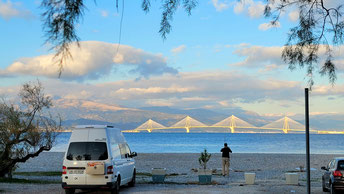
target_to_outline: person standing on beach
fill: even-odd
[[[224,143],[224,147],[221,149],[222,155],[222,175],[225,176],[225,175],[229,175],[230,158],[230,153],[232,153],[232,150],[228,147],[227,143]]]

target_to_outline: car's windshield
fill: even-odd
[[[339,162],[338,160],[338,165],[337,169],[340,170],[344,170],[344,160],[340,160]]]
[[[107,147],[105,142],[71,142],[69,146],[66,158],[69,160],[104,160],[108,159]]]

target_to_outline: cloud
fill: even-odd
[[[102,83],[97,83],[69,82],[59,79],[47,79],[41,80],[47,94],[51,95],[55,99],[80,99],[105,104],[118,104],[122,106],[135,108],[149,106],[170,106],[183,109],[208,107],[214,110],[224,111],[230,108],[240,108],[261,113],[289,113],[302,112],[304,96],[304,86],[302,82],[288,81],[277,78],[260,78],[255,75],[250,75],[234,71],[207,71],[179,73],[178,75],[165,74],[160,76],[155,76],[150,79],[143,79],[139,81],[131,80],[125,80]],[[343,112],[341,104],[338,104],[344,96],[344,84],[339,84],[335,87],[324,85],[315,85],[311,93],[313,101],[312,111],[317,112],[326,111]],[[18,86],[0,86],[0,95],[14,96],[19,91]],[[330,103],[335,103],[337,107],[324,108]],[[333,97],[337,99],[329,101],[328,97]],[[324,101],[316,100],[320,98]]]
[[[234,13],[239,14],[243,12],[245,8],[244,4],[240,2],[237,2],[235,5],[233,11],[234,9]]]
[[[138,94],[147,94],[166,93],[181,93],[190,91],[193,90],[189,88],[185,88],[175,85],[171,85],[173,86],[166,88],[162,87],[158,87],[140,88],[132,88],[126,89],[122,88],[118,90],[117,90],[113,93],[114,95],[121,94],[131,94],[129,93]]]
[[[237,1],[234,6],[234,12],[237,14],[244,13],[248,15],[249,17],[254,18],[259,18],[263,16],[265,7],[264,3],[260,1],[247,0],[243,0],[241,1]]]
[[[109,15],[108,11],[104,10],[101,10],[100,13],[102,17],[108,17]]]
[[[218,101],[218,104],[224,107],[233,107],[233,104],[227,100],[221,100],[223,101]]]
[[[212,0],[212,3],[216,10],[216,11],[220,12],[229,8],[230,4],[229,5],[228,1],[224,0],[226,1],[222,1],[220,0],[220,3],[219,0]]]
[[[299,11],[295,10],[296,11],[291,11],[288,15],[290,21],[294,22],[298,21],[299,17]]]
[[[282,65],[286,64],[282,61],[281,56],[281,55],[283,48],[284,47],[274,47],[254,46],[245,46],[243,47],[239,47],[236,51],[235,49],[234,54],[246,58],[242,61],[231,65],[239,66],[254,67],[263,67],[267,65]]]
[[[322,96],[330,96],[331,99],[329,100],[334,100],[337,99],[332,96],[335,95],[344,96],[344,85],[337,85],[334,87],[330,85],[315,85],[312,89],[312,93],[313,95]]]
[[[181,53],[182,52],[186,49],[186,45],[182,44],[184,45],[181,45],[175,48],[171,49],[171,52],[175,54]]]
[[[80,42],[80,49],[76,44],[72,45],[70,51],[74,59],[70,59],[64,67],[62,74],[62,79],[77,80],[81,81],[88,79],[94,80],[109,74],[122,66],[126,66],[130,68],[129,73],[138,74],[139,78],[143,77],[148,78],[154,75],[160,75],[166,73],[176,74],[178,71],[171,67],[167,66],[166,58],[159,54],[154,54],[146,52],[140,49],[125,45],[120,45],[117,53],[117,44],[94,41],[86,41],[84,42]],[[2,74],[12,75],[15,74],[39,76],[43,76],[52,78],[56,78],[58,74],[58,66],[54,62],[54,55],[52,54],[35,57],[19,59],[2,71]]]
[[[269,72],[274,71],[281,68],[282,67],[275,64],[271,64],[269,65],[265,65],[265,66],[262,70],[261,68],[259,72]]]
[[[259,25],[258,29],[264,31],[265,31],[271,28],[279,28],[281,27],[280,22],[277,21],[274,25],[270,23],[264,23]]]
[[[165,74],[160,76],[156,76],[149,79],[143,79],[139,81],[131,80],[126,80],[92,84],[80,82],[69,82],[59,79],[45,79],[41,80],[47,94],[51,95],[55,99],[80,99],[109,104],[117,104],[128,107],[141,107],[154,105],[166,105],[184,108],[200,108],[205,106],[219,108],[234,107],[236,103],[245,103],[260,102],[268,100],[279,101],[282,99],[292,103],[302,95],[303,88],[300,82],[287,81],[283,81],[275,79],[260,79],[254,76],[231,71],[206,71],[202,72],[180,73],[177,75]],[[0,87],[0,94],[5,94],[13,96],[19,91],[17,86]],[[9,91],[15,91],[10,94]]]
[[[263,80],[249,75],[228,71],[207,71],[205,72],[179,73],[178,76],[167,74],[149,79],[140,80],[139,82],[132,80],[120,81],[97,84],[70,83],[59,80],[53,80],[45,82],[47,88],[52,95],[57,95],[63,98],[80,96],[87,99],[104,103],[113,103],[131,107],[143,107],[148,105],[152,105],[152,101],[163,102],[167,102],[173,106],[194,108],[201,107],[208,105],[223,107],[226,101],[229,105],[235,102],[247,103],[264,101],[268,99],[277,100],[283,99],[292,101],[299,97],[303,94],[301,83],[290,81],[283,81],[272,79]]]
[[[282,59],[281,57],[284,47],[278,47],[274,46],[270,47],[259,46],[245,45],[238,45],[233,53],[240,57],[244,57],[244,60],[233,64],[228,64],[231,66],[254,67],[259,67],[265,69],[260,71],[270,71],[274,69],[278,69],[279,67],[287,65]],[[333,47],[332,45],[331,49],[333,52],[333,61],[339,73],[344,71],[344,57],[341,52],[344,50],[344,46],[339,46]],[[323,65],[326,58],[326,48],[324,45],[320,45],[318,54],[319,58],[319,65]]]
[[[150,100],[146,100],[145,103],[146,105],[153,106],[173,106],[173,103],[168,100],[160,99],[152,99]]]
[[[9,0],[5,1],[7,2],[1,0],[0,3],[0,17],[5,18],[3,19],[8,20],[14,18],[22,18],[29,19],[33,17],[32,13],[28,10],[22,9],[17,8],[20,7],[20,3],[13,3]]]

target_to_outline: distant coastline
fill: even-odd
[[[150,132],[146,131],[128,130],[122,130],[123,133],[187,133],[187,132],[183,132],[177,131],[178,132],[168,131],[154,131]],[[257,132],[253,131],[237,131],[233,133],[238,133],[257,134],[261,133],[262,134],[285,134],[285,133],[277,131],[261,131]],[[344,131],[319,131],[321,130],[314,132],[314,130],[312,134],[344,134]],[[57,131],[55,132],[65,133],[69,133],[73,131],[71,128],[70,129],[66,129]],[[189,132],[190,133],[224,133],[223,131],[219,132],[213,131],[209,132],[206,131],[202,132]],[[299,131],[297,132],[290,132],[288,133],[302,134],[306,132],[304,132]],[[232,132],[228,132],[226,133],[230,133]]]

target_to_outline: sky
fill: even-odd
[[[160,36],[159,31],[162,10],[160,1],[151,1],[151,10],[146,14],[141,7],[141,1],[123,1],[119,1],[119,7],[117,11],[115,0],[101,1],[85,1],[86,10],[81,21],[77,25],[77,33],[80,38],[80,47],[72,44],[71,51],[73,58],[64,67],[61,78],[58,78],[58,68],[53,61],[54,51],[51,44],[46,42],[41,15],[43,11],[40,5],[41,1],[0,0],[0,96],[7,98],[17,95],[20,87],[23,83],[40,79],[47,93],[57,99],[79,99],[136,108],[154,106],[166,106],[184,109],[201,108],[224,111],[237,108],[267,116],[285,115],[290,116],[304,113],[304,89],[307,85],[306,70],[301,68],[291,71],[281,58],[281,52],[286,41],[289,29],[297,25],[297,11],[290,9],[283,13],[277,26],[273,27],[269,24],[270,19],[264,18],[263,14],[265,1],[246,0],[242,1],[214,0],[201,0],[190,16],[180,6],[171,22],[172,30],[165,40]],[[334,47],[334,57],[337,67],[337,81],[333,87],[326,77],[321,77],[318,73],[314,74],[315,84],[310,95],[310,110],[312,115],[344,115],[344,88],[343,75],[344,63],[343,46]],[[120,37],[120,22],[123,13],[123,20]]]

